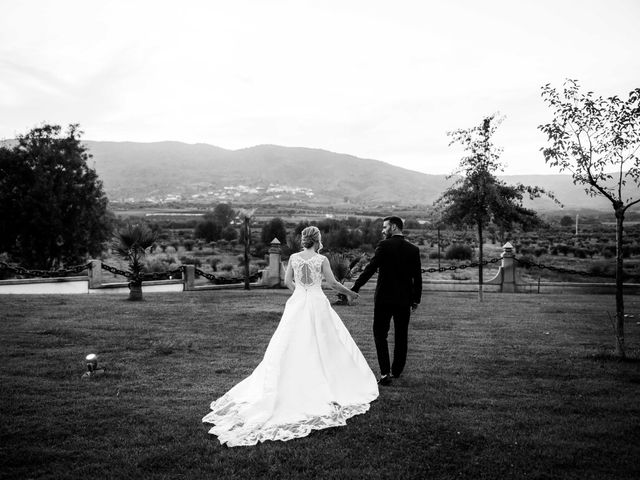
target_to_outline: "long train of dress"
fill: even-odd
[[[203,422],[215,424],[208,432],[217,435],[220,442],[229,446],[253,445],[266,440],[288,440],[305,436],[313,430],[345,425],[348,418],[368,411],[370,404],[379,394],[375,377],[353,339],[321,289],[320,267],[324,257],[319,254],[306,261],[297,254],[292,256],[296,288],[287,302],[280,322],[269,343],[263,359],[251,374],[211,404],[211,412],[203,418]]]

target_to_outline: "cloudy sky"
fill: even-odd
[[[559,87],[566,77],[579,79],[583,87],[604,96],[625,96],[640,83],[640,0],[439,0],[219,0],[108,0],[0,0],[0,139],[12,138],[44,122],[61,124],[80,123],[86,140],[133,141],[147,142],[167,140],[213,144],[230,150],[264,144],[319,148],[379,160],[425,173],[451,173],[463,152],[448,145],[447,131],[473,126],[497,110],[506,117],[494,141],[504,148],[505,173],[552,173],[538,150],[546,141],[536,126],[551,119],[540,97],[540,87],[547,82]]]

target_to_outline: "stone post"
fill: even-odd
[[[269,264],[266,271],[266,277],[264,284],[269,287],[279,287],[281,283],[281,244],[277,238],[274,238],[270,244],[269,253]]]
[[[90,260],[90,267],[88,271],[88,288],[91,289],[99,288],[102,284],[102,264],[101,260]]]
[[[184,269],[183,280],[184,291],[194,290],[195,276],[195,265],[184,265]]]
[[[503,245],[503,251],[501,255],[502,262],[498,272],[495,277],[485,284],[499,284],[501,287],[500,291],[506,293],[515,293],[517,281],[515,256],[514,247],[509,241]]]
[[[516,290],[516,267],[514,258],[515,256],[514,246],[508,241],[503,247],[503,253],[501,254],[502,262],[501,267],[503,274],[501,292],[514,293]]]

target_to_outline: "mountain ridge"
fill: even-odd
[[[174,199],[215,203],[221,201],[249,203],[271,202],[290,203],[304,202],[323,206],[345,204],[365,206],[380,205],[430,205],[455,181],[447,175],[423,173],[392,165],[380,160],[361,158],[353,155],[316,148],[282,146],[271,144],[263,144],[232,150],[204,143],[187,143],[176,141],[147,142],[82,140],[92,158],[89,163],[95,168],[111,201],[117,202]],[[589,197],[582,186],[573,184],[571,175],[555,174],[534,174],[530,175],[497,175],[508,184],[536,185],[551,191],[566,208],[611,209],[609,201],[600,197]],[[539,210],[556,210],[559,206],[547,197],[534,200],[524,199],[525,206]],[[284,190],[273,186],[288,186]]]

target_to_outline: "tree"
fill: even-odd
[[[95,170],[87,165],[90,155],[80,141],[81,133],[78,125],[69,125],[66,132],[62,133],[60,126],[46,124],[18,137],[14,147],[0,146],[0,252],[7,252],[12,260],[18,262],[27,268],[53,269],[86,261],[89,256],[98,256],[111,235],[113,215],[108,211],[108,201],[103,191],[103,186]]]
[[[287,234],[286,228],[284,222],[281,218],[276,217],[276,218],[271,219],[268,223],[263,226],[261,236],[262,243],[269,246],[275,237],[282,244],[286,244]]]
[[[236,216],[235,212],[230,205],[225,203],[220,203],[222,204],[217,204],[213,211],[213,220],[223,228],[229,226]]]
[[[212,213],[206,213],[201,221],[197,224],[194,230],[194,234],[195,238],[204,239],[207,243],[221,239],[222,232],[224,227],[220,224]]]
[[[131,275],[129,285],[130,292],[129,297],[130,300],[142,300],[143,296],[142,291],[143,270],[144,266],[143,261],[148,251],[156,241],[156,235],[145,225],[129,225],[116,233],[116,237],[113,243],[114,250],[117,254],[128,262]]]
[[[483,230],[491,223],[505,230],[515,224],[531,226],[541,223],[535,212],[522,206],[523,197],[525,193],[531,198],[535,198],[546,192],[541,188],[521,185],[509,186],[495,176],[495,172],[503,169],[499,159],[502,150],[495,147],[491,139],[502,120],[495,114],[485,118],[480,126],[448,132],[452,139],[450,146],[459,142],[469,154],[462,158],[457,172],[460,176],[450,188],[434,203],[439,212],[441,222],[461,226],[474,226],[478,236],[479,301],[483,300]]]
[[[560,93],[549,84],[542,87],[542,99],[553,111],[552,122],[537,127],[546,134],[551,145],[541,149],[548,164],[572,174],[574,184],[582,184],[589,196],[603,196],[611,202],[616,220],[616,354],[621,358],[625,358],[624,336],[623,259],[623,242],[625,214],[630,207],[640,202],[640,160],[638,153],[640,146],[640,88],[631,91],[626,101],[614,96],[606,98],[595,97],[593,92],[581,93],[578,81],[567,79]]]
[[[571,226],[574,224],[574,220],[571,216],[565,215],[560,220],[560,225],[564,227]]]

